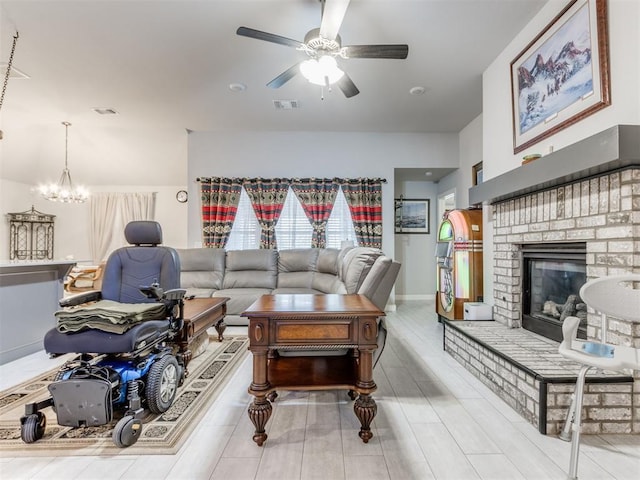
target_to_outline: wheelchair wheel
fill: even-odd
[[[117,447],[122,448],[130,446],[136,443],[142,431],[142,421],[131,415],[127,415],[120,419],[114,428],[112,435],[113,442]]]
[[[38,412],[35,414],[31,414],[25,417],[21,425],[21,437],[24,443],[33,443],[42,438],[43,437],[46,425],[46,417],[42,412]]]
[[[171,355],[166,355],[154,363],[149,370],[146,389],[146,400],[150,411],[154,413],[162,413],[169,409],[173,402],[180,379],[179,376],[180,368],[175,357]]]

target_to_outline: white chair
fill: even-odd
[[[561,439],[572,442],[569,479],[577,479],[577,473],[583,396],[586,373],[592,368],[614,371],[620,371],[625,369],[640,370],[640,349],[629,346],[607,344],[606,338],[608,321],[607,316],[634,322],[640,322],[640,289],[634,287],[634,282],[640,282],[640,274],[625,274],[594,279],[584,284],[580,290],[580,296],[585,303],[601,315],[602,326],[600,342],[577,340],[577,331],[580,320],[576,317],[567,317],[562,325],[563,339],[559,347],[559,352],[563,357],[584,365],[579,372],[574,393],[564,428],[560,435]]]

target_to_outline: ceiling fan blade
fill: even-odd
[[[236,30],[237,35],[244,36],[269,42],[297,48],[304,46],[302,42],[278,35],[265,32],[242,26]]]
[[[295,76],[299,72],[299,68],[300,64],[298,63],[283,72],[268,83],[267,86],[274,89],[279,88]]]
[[[395,45],[352,45],[344,47],[345,56],[348,58],[373,58],[396,59],[406,59],[408,55],[408,45],[400,44]]]
[[[344,93],[345,97],[349,98],[354,96],[360,93],[358,89],[349,76],[345,73],[336,83],[342,92]]]
[[[329,40],[335,40],[345,15],[350,0],[321,0],[323,5],[322,12],[322,16],[320,30],[320,36]]]

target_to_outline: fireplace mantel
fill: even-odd
[[[488,180],[481,184],[469,189],[469,204],[475,205],[487,202],[491,204],[530,193],[550,188],[582,179],[633,166],[640,166],[640,125],[617,125],[515,169]]]

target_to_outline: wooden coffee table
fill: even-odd
[[[218,334],[218,340],[223,341],[223,333],[226,328],[224,321],[227,309],[226,304],[229,298],[225,297],[213,297],[209,298],[195,298],[184,301],[184,311],[183,313],[184,325],[178,339],[179,351],[185,356],[185,366],[191,360],[192,354],[190,347],[194,340],[202,334],[205,334],[208,328],[214,326]]]
[[[288,390],[316,390],[339,389],[348,390],[352,399],[356,397],[354,411],[361,424],[359,435],[365,444],[372,436],[370,425],[377,412],[377,406],[371,395],[377,388],[373,378],[373,354],[377,347],[378,317],[385,314],[363,295],[347,295],[327,294],[323,295],[280,294],[263,296],[241,314],[249,319],[250,350],[253,355],[253,379],[248,391],[255,397],[247,412],[255,428],[254,440],[260,447],[267,438],[265,427],[272,413],[271,401],[275,398],[277,389]],[[334,351],[338,349],[347,349],[348,353],[344,355],[322,355],[322,351]],[[297,351],[300,356],[283,356],[278,351]],[[318,355],[304,355],[308,350],[321,351]]]

